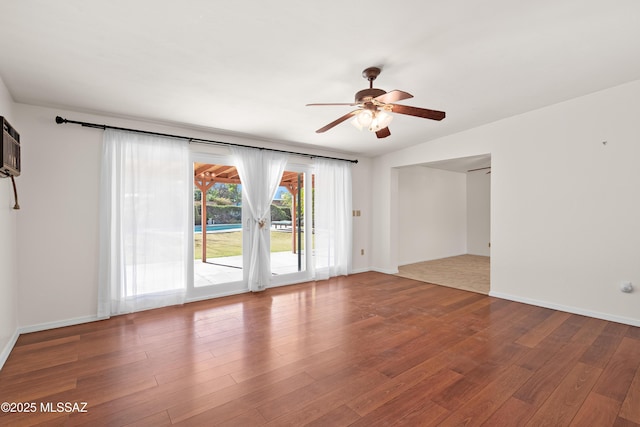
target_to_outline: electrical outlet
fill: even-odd
[[[364,255],[364,249],[361,249],[361,255]]]
[[[625,293],[629,293],[633,292],[633,286],[631,282],[627,281],[620,283],[620,288],[621,292]]]

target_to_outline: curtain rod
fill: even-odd
[[[101,129],[110,129],[127,131],[132,132],[166,137],[186,140],[190,142],[202,143],[216,145],[232,146],[250,148],[290,154],[312,158],[319,158],[344,161],[358,164],[358,160],[352,160],[340,158],[296,152],[276,149],[252,146],[219,141],[175,135],[143,130],[119,127],[71,120],[56,116],[55,120],[57,124],[61,124],[68,123],[82,125],[80,126]]]

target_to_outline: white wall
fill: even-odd
[[[1,368],[9,354],[17,337],[18,320],[17,305],[18,280],[17,275],[17,248],[16,219],[21,211],[13,209],[15,203],[12,184],[10,178],[0,178],[0,234],[1,238],[0,251],[0,368]],[[14,120],[14,104],[12,98],[2,80],[0,78],[0,115],[6,118],[20,134],[22,130]],[[22,177],[16,177],[19,199],[21,195]],[[25,140],[21,133],[21,141]]]
[[[35,325],[51,323],[55,326],[91,320],[95,318],[97,306],[98,230],[98,190],[100,166],[101,131],[72,125],[56,125],[54,119],[56,114],[53,110],[16,104],[16,111],[23,137],[22,152],[23,173],[20,198],[21,212],[18,222],[18,232],[19,322],[21,329]],[[73,115],[83,121],[87,116]]]
[[[374,159],[374,187],[385,193],[374,197],[374,227],[372,263],[377,271],[394,271],[398,264],[393,252],[398,243],[393,231],[398,215],[397,208],[391,203],[393,191],[398,191],[393,168],[422,163],[492,153],[491,194],[491,271],[493,295],[636,325],[640,325],[640,291],[625,295],[618,290],[621,280],[630,280],[640,289],[640,233],[638,185],[640,181],[640,119],[640,80],[630,83],[429,142]]]
[[[167,126],[151,123],[16,104],[16,114],[23,139],[23,175],[21,179],[20,200],[22,208],[18,221],[18,242],[19,324],[20,330],[27,331],[66,325],[95,319],[97,307],[98,257],[98,195],[102,131],[70,124],[58,125],[53,121],[57,114],[72,120],[107,124],[253,145],[302,151],[297,147],[207,133],[198,130]],[[360,159],[359,163],[353,166],[354,196],[353,200],[354,208],[362,210],[362,216],[354,219],[354,244],[353,267],[357,272],[369,270],[369,237],[371,226],[371,205],[370,160]],[[306,150],[314,154],[336,156],[336,153]],[[365,248],[365,255],[360,255],[360,248]]]
[[[403,167],[398,169],[398,264],[402,265],[458,255],[466,254],[467,225],[466,212],[466,174],[419,166]]]
[[[466,174],[467,180],[466,184],[467,192],[467,253],[474,255],[490,256],[490,197],[491,175],[485,170],[480,171],[470,172]]]
[[[370,270],[371,241],[372,213],[372,206],[371,195],[372,191],[371,182],[371,159],[359,157],[359,162],[352,166],[352,175],[353,187],[352,206],[353,210],[359,210],[361,215],[353,218],[353,242],[352,269],[354,273],[368,271]]]

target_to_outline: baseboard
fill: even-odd
[[[203,295],[195,296],[185,299],[185,304],[195,302],[225,297],[230,296],[237,295],[250,292],[246,289],[241,289],[239,290],[231,290],[226,292],[222,292],[211,295]]]
[[[350,274],[355,274],[364,273],[372,271],[372,269],[370,268],[361,268],[357,269],[353,269]]]
[[[16,330],[4,347],[0,353],[0,370],[1,370],[8,358],[11,352],[15,345],[20,334],[19,334],[18,330]]]
[[[61,321],[51,322],[34,325],[19,328],[18,331],[21,334],[41,331],[46,330],[75,325],[97,321],[104,320],[109,317],[99,317],[94,315],[92,316],[88,316],[70,319],[63,320]]]
[[[490,291],[488,296],[509,300],[551,309],[585,316],[600,319],[633,326],[640,327],[640,320],[623,317],[584,309],[579,307],[567,306],[546,301],[543,301],[521,297],[494,291]]]

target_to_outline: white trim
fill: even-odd
[[[0,370],[2,369],[15,345],[19,337],[20,333],[16,330],[0,353]]]
[[[303,271],[291,273],[287,273],[282,275],[275,276],[282,279],[272,283],[266,287],[266,289],[277,288],[277,287],[293,285],[308,283],[316,281],[311,278],[309,273],[307,270],[303,270]],[[291,275],[296,275],[293,277],[286,277]]]
[[[494,291],[490,291],[488,296],[504,299],[556,310],[585,316],[629,325],[633,326],[640,327],[640,320],[632,319],[601,312],[593,311],[577,307],[567,306],[546,301],[543,301],[521,297]]]
[[[350,275],[354,274],[367,273],[365,272],[375,271],[368,267],[364,267],[366,268],[352,269],[353,270],[349,273]]]
[[[245,288],[244,289],[234,290],[212,294],[198,295],[190,297],[185,300],[185,304],[195,302],[215,299],[230,296],[242,294],[251,292]]]
[[[70,326],[108,319],[110,316],[104,317],[99,317],[96,315],[91,315],[93,316],[88,316],[45,323],[22,327],[18,328],[18,332],[21,334],[41,331],[63,327]]]
[[[394,275],[400,272],[399,271],[397,268],[393,269],[389,269],[375,268],[375,267],[368,270],[371,271],[387,274],[392,275]]]

